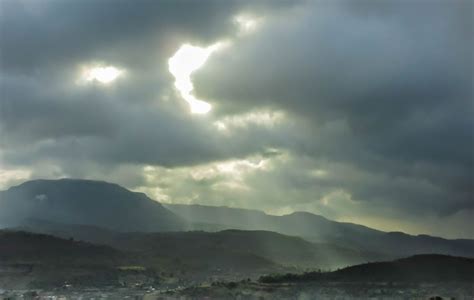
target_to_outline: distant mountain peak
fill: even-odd
[[[0,193],[0,225],[2,220],[14,216],[18,220],[33,218],[55,222],[98,226],[119,231],[147,231],[180,230],[186,228],[186,222],[164,207],[158,202],[151,199],[144,194],[130,191],[120,185],[103,181],[64,178],[56,180],[39,179],[25,182]]]
[[[328,221],[332,221],[321,215],[312,213],[311,212],[301,211],[296,211],[286,215],[287,216],[307,217],[314,218],[318,218],[323,219]]]

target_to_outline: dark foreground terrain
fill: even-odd
[[[472,283],[418,283],[376,282],[361,283],[337,282],[301,283],[283,284],[267,284],[243,281],[244,282],[217,282],[210,284],[204,284],[188,287],[155,287],[141,288],[119,287],[87,288],[65,288],[46,290],[0,290],[0,299],[140,299],[147,300],[170,299],[188,300],[195,299],[247,299],[251,300],[280,299],[306,300],[313,299],[420,299],[433,300],[454,299],[469,300],[474,298]]]
[[[441,255],[418,255],[393,261],[361,264],[333,271],[309,271],[301,273],[286,273],[291,269],[278,267],[272,262],[259,259],[253,260],[238,255],[233,257],[219,256],[215,251],[214,269],[177,261],[169,261],[169,257],[161,255],[155,256],[149,253],[128,251],[45,235],[25,232],[2,231],[0,238],[0,299],[259,299],[437,299],[474,299],[474,259]],[[173,262],[181,267],[180,272],[172,271]],[[154,253],[155,246],[152,242],[148,251]],[[229,243],[224,237],[218,237],[223,244]],[[238,269],[239,258],[246,263]],[[265,271],[273,273],[256,277]],[[137,240],[143,242],[142,236],[138,235]],[[194,243],[205,249],[203,243]],[[222,257],[227,257],[230,261],[222,261]],[[234,258],[234,265],[228,264]]]

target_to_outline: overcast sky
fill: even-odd
[[[473,1],[440,0],[394,1],[276,1],[44,0],[0,0],[0,190],[29,179],[70,177],[106,180],[146,194],[161,202],[210,204],[259,209],[278,214],[307,210],[336,220],[349,221],[385,230],[473,238],[474,198]]]

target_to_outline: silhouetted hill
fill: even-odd
[[[66,282],[74,282],[79,285],[99,286],[104,285],[117,285],[119,278],[124,271],[120,271],[120,266],[131,266],[133,271],[135,266],[145,270],[155,278],[159,278],[158,272],[176,278],[203,279],[209,276],[230,276],[234,278],[260,275],[269,272],[275,272],[286,270],[262,255],[240,249],[233,249],[230,243],[217,244],[197,233],[172,232],[164,233],[116,233],[99,229],[99,235],[95,234],[93,227],[85,226],[95,239],[100,236],[106,237],[105,242],[110,246],[100,246],[86,242],[60,238],[44,234],[10,230],[0,231],[0,286],[11,288],[22,288],[60,286]],[[75,232],[79,232],[82,226],[65,224],[66,230],[61,231],[65,234],[68,227],[73,227]]]
[[[99,246],[88,243],[63,239],[48,235],[17,231],[1,230],[0,235],[0,287],[4,288],[21,289],[41,287],[61,286],[66,282],[82,285],[94,286],[107,285],[117,282],[116,266],[126,263],[130,260],[125,254],[108,246]]]
[[[148,249],[147,244],[157,245],[153,250],[160,255],[177,258],[180,253],[192,262],[192,251],[205,253],[200,249],[208,249],[209,256],[200,255],[206,264],[212,256],[223,257],[223,261],[231,260],[236,253],[252,255],[256,266],[258,259],[262,260],[262,266],[268,263],[285,266],[331,268],[375,260],[403,257],[415,254],[436,253],[470,257],[474,256],[474,240],[451,240],[423,235],[415,236],[402,233],[387,233],[356,224],[337,222],[307,212],[298,212],[282,216],[267,215],[261,211],[196,205],[167,205],[174,213],[141,193],[131,192],[115,184],[85,180],[62,179],[29,181],[0,193],[0,223],[4,224],[8,222],[14,227],[57,235],[66,238],[70,236],[95,243],[116,246],[126,249],[136,244]],[[153,232],[183,230],[202,228],[213,231],[228,229],[251,230],[254,232],[226,231],[214,234],[193,232],[187,233],[146,235],[140,234],[118,234],[122,232]],[[313,243],[306,241],[288,236],[299,236]],[[284,235],[276,235],[267,231],[277,232]]]
[[[441,255],[427,254],[425,255],[418,255],[389,262],[384,262],[370,263],[346,268],[333,273],[334,278],[343,280],[366,281],[406,281],[410,282],[429,281],[437,281],[441,282],[452,281],[461,281],[474,282],[474,259],[469,258]]]
[[[269,215],[259,211],[225,207],[218,207],[198,205],[188,205],[166,204],[165,206],[191,223],[197,228],[209,230],[219,230],[231,228],[249,230],[264,230],[273,231],[289,235],[299,236],[311,241],[338,245],[345,248],[350,248],[365,252],[371,252],[384,253],[394,258],[427,253],[435,253],[470,257],[474,257],[474,240],[452,240],[424,235],[415,236],[403,233],[393,232],[388,233],[352,223],[338,222],[327,219],[321,216],[306,212],[296,212],[291,214],[280,216]]]
[[[167,231],[182,230],[185,226],[185,221],[180,218],[157,202],[149,198],[145,194],[132,192],[115,184],[97,181],[68,179],[59,180],[41,180],[29,181],[4,191],[0,192],[0,224],[7,224],[21,226],[18,221],[32,218],[62,223],[93,225],[120,231]]]
[[[302,274],[289,274],[264,276],[260,278],[260,282],[269,283],[297,282],[320,281],[331,281],[340,282],[344,281],[355,282],[408,282],[412,283],[419,282],[474,282],[474,259],[469,258],[430,254],[419,255],[387,262],[377,262],[358,265],[327,273],[315,272],[310,272]]]

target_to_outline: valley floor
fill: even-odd
[[[215,282],[209,285],[170,288],[166,287],[130,288],[119,288],[113,287],[97,289],[76,289],[72,288],[49,290],[0,290],[0,299],[65,299],[141,299],[145,300],[172,299],[188,300],[195,299],[253,299],[257,300],[270,299],[292,299],[296,300],[323,299],[453,299],[474,299],[474,288],[472,283],[417,284],[377,283],[340,283],[334,282],[302,284],[264,284],[245,281],[241,282]]]

